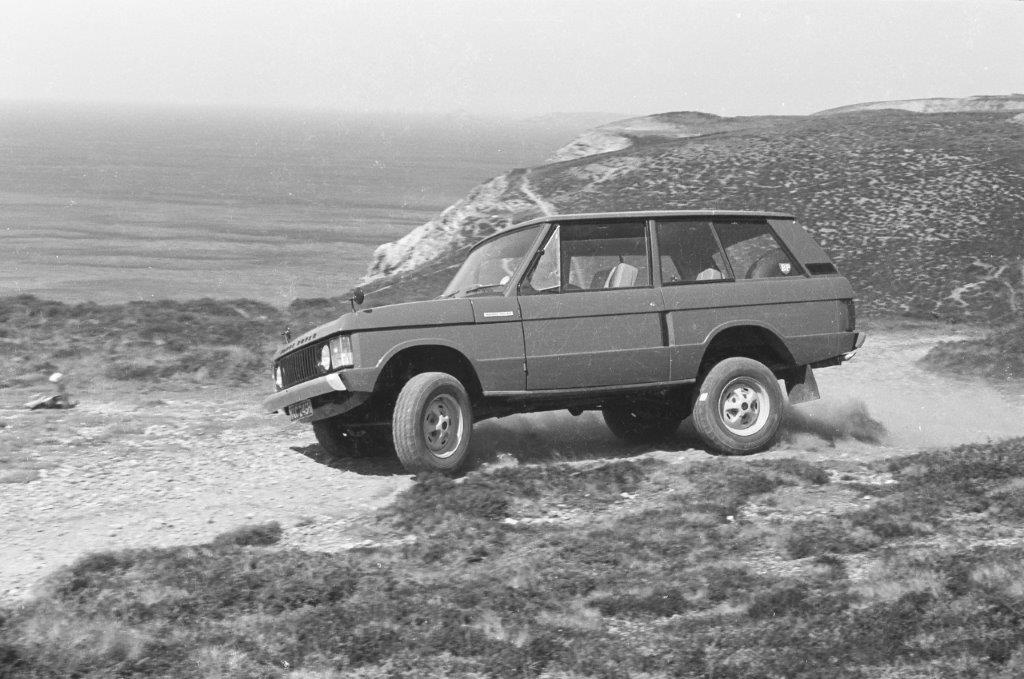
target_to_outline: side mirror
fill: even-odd
[[[354,313],[357,309],[357,306],[362,305],[365,299],[365,293],[361,287],[357,287],[352,290],[349,300]]]

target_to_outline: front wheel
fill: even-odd
[[[404,467],[410,472],[433,471],[448,473],[458,470],[468,458],[473,419],[469,397],[462,383],[450,374],[438,372],[417,374],[404,385],[398,396],[393,413],[392,422],[395,450]]]
[[[697,432],[712,452],[730,455],[743,455],[762,451],[771,446],[777,436],[782,417],[783,397],[776,377],[764,364],[748,358],[730,357],[714,365],[701,383],[693,410],[693,423]]]

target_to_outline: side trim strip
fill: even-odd
[[[524,391],[484,391],[483,396],[488,397],[538,397],[584,395],[589,395],[648,389],[652,390],[695,383],[696,379],[686,379],[684,380],[633,384],[567,389],[557,389]]]

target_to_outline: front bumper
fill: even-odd
[[[273,413],[282,410],[286,407],[317,396],[334,392],[345,392],[349,390],[339,374],[328,374],[293,386],[275,393],[264,400],[262,406],[266,412]]]

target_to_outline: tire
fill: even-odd
[[[392,416],[392,425],[395,450],[400,461],[409,472],[434,471],[451,474],[461,468],[467,461],[473,421],[470,401],[466,390],[460,381],[448,373],[429,372],[415,375],[403,387],[398,396]]]
[[[356,458],[367,457],[390,451],[390,437],[377,428],[361,428],[348,425],[338,418],[330,418],[313,422],[313,431],[318,443],[328,455],[334,458]]]
[[[669,396],[662,398],[635,399],[607,404],[602,409],[603,418],[610,431],[619,439],[632,443],[650,443],[665,440],[673,435],[687,414],[686,399]]]
[[[777,379],[765,365],[755,360],[741,357],[731,357],[723,360],[713,366],[701,383],[693,409],[693,421],[695,429],[711,452],[728,455],[745,455],[762,451],[770,447],[776,439],[783,415],[783,397]]]

